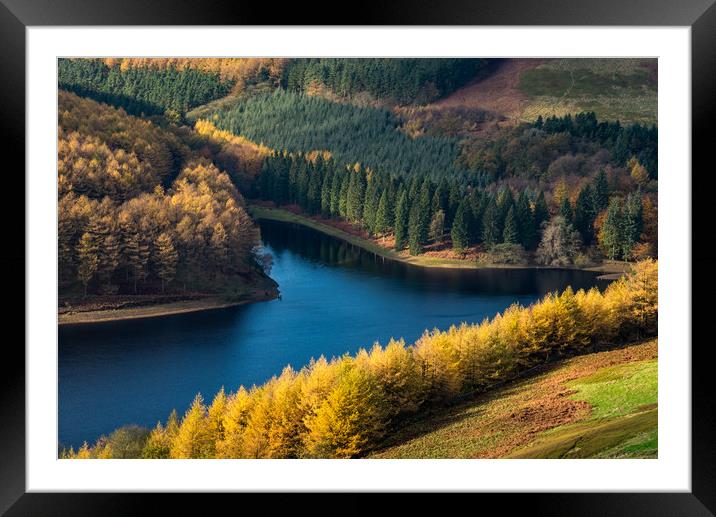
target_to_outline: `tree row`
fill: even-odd
[[[359,165],[346,167],[320,155],[310,158],[301,154],[275,153],[265,159],[253,195],[273,202],[278,206],[296,204],[310,215],[347,220],[363,228],[372,236],[393,235],[395,249],[399,251],[407,247],[411,255],[420,254],[427,244],[449,242],[458,254],[479,243],[489,250],[516,253],[515,261],[525,261],[519,250],[536,250],[539,262],[550,265],[571,265],[582,248],[599,242],[610,259],[631,259],[634,248],[644,235],[642,195],[639,191],[628,195],[623,202],[619,196],[612,196],[605,171],[584,183],[573,203],[564,189],[558,189],[552,197],[553,207],[548,206],[544,192],[524,190],[515,195],[506,185],[496,189],[477,188],[444,178],[437,182],[416,177],[408,178],[367,170]]]
[[[636,265],[628,276],[612,283],[603,294],[595,288],[575,293],[569,288],[560,294],[552,293],[529,307],[514,305],[490,321],[428,332],[410,347],[401,341],[393,341],[328,361],[321,357],[299,371],[286,367],[282,373],[262,385],[227,393],[222,389],[208,406],[199,394],[182,417],[172,413],[165,424],[159,423],[151,431],[134,426],[119,429],[107,437],[102,437],[91,447],[86,443],[77,451],[63,451],[62,458],[348,458],[364,455],[373,449],[400,424],[404,417],[436,404],[442,404],[464,394],[488,389],[493,385],[515,378],[519,373],[554,358],[591,351],[596,347],[623,343],[655,335],[657,331],[658,297],[657,263],[649,260]]]

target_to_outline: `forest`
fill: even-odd
[[[92,203],[136,204],[139,197],[177,195],[175,182],[187,165],[204,167],[233,184],[230,194],[243,217],[243,196],[299,209],[308,216],[348,222],[389,247],[415,255],[434,250],[450,250],[455,258],[473,257],[476,250],[492,264],[539,264],[553,266],[587,266],[603,259],[632,260],[657,256],[657,127],[598,120],[592,112],[538,118],[532,123],[506,124],[483,113],[467,110],[441,112],[398,108],[390,103],[426,103],[446,95],[477,75],[489,73],[493,61],[477,59],[377,59],[109,58],[101,60],[65,59],[59,60],[59,86],[122,109],[116,111],[101,104],[89,117],[76,107],[85,100],[61,92],[60,104],[59,190],[61,198],[70,193],[78,199],[60,204],[63,211],[74,213],[70,206]],[[61,286],[69,286],[76,279],[84,218],[73,214],[68,230],[63,225]],[[119,282],[120,273],[94,273],[85,285],[90,291],[129,291],[130,259],[122,257],[125,282]],[[204,276],[191,274],[197,243],[183,235],[175,279]],[[187,110],[226,95],[231,101],[207,112],[190,127],[182,124]],[[197,230],[209,249],[220,209],[214,207]],[[380,106],[355,101],[361,91],[385,102]],[[141,273],[136,284],[152,289]],[[158,265],[146,277],[158,280]],[[98,270],[115,261],[104,258]],[[196,285],[212,284],[206,277]],[[183,231],[170,234],[174,242]],[[217,228],[216,242],[224,240]]]
[[[103,102],[124,108],[127,112],[136,115],[163,115],[173,121],[180,121],[188,110],[228,94],[232,86],[230,81],[222,80],[218,73],[200,71],[190,68],[179,69],[171,67],[161,69],[129,67],[123,70],[120,65],[108,66],[100,60],[76,59],[60,59],[58,63],[58,79],[60,88]]]
[[[289,91],[308,92],[323,87],[328,88],[331,93],[341,98],[351,98],[362,92],[370,94],[373,98],[403,104],[424,104],[445,96],[475,77],[478,73],[489,65],[488,59],[422,58],[405,58],[401,59],[387,58],[378,59],[372,58],[351,59],[339,58],[293,59],[285,69],[285,86]]]
[[[174,411],[163,425],[160,421],[152,431],[134,425],[121,428],[90,446],[86,443],[77,450],[63,450],[61,458],[349,458],[364,455],[380,444],[381,440],[407,416],[436,404],[443,404],[461,395],[487,389],[538,364],[605,346],[637,340],[656,335],[658,307],[657,261],[646,260],[635,265],[630,274],[613,283],[602,293],[597,289],[574,292],[569,287],[560,294],[552,293],[529,307],[514,305],[491,320],[428,332],[412,345],[394,341],[330,360],[321,357],[298,371],[288,367],[264,384],[227,393],[223,389],[207,404],[199,393],[181,419]]]
[[[574,202],[570,200],[564,183],[558,184],[552,199],[558,210],[551,213],[543,191],[522,190],[517,196],[506,184],[497,189],[474,187],[453,179],[442,178],[438,183],[413,175],[410,179],[366,170],[358,165],[349,167],[339,165],[332,159],[324,160],[320,155],[312,159],[305,156],[284,153],[267,156],[258,179],[258,192],[251,193],[279,205],[298,205],[306,214],[351,221],[377,238],[391,233],[397,252],[407,247],[412,256],[421,253],[426,245],[449,243],[458,254],[477,244],[491,251],[493,259],[508,263],[522,263],[526,261],[525,251],[535,251],[538,263],[554,266],[565,266],[591,260],[585,254],[594,243],[611,259],[632,259],[635,255],[648,256],[656,249],[656,221],[651,199],[637,190],[624,198],[612,196],[606,174],[603,169],[590,181],[583,184]]]
[[[263,252],[256,218],[259,208],[319,222],[389,249],[397,260],[409,262],[416,256],[447,258],[460,267],[536,266],[585,269],[613,260],[627,272],[604,289],[553,291],[527,307],[516,303],[490,319],[427,331],[413,343],[393,339],[383,344],[366,340],[358,353],[329,358],[322,356],[295,370],[290,365],[265,383],[196,396],[184,415],[174,413],[151,429],[130,424],[77,449],[61,449],[60,458],[364,458],[410,418],[514,379],[545,363],[645,340],[658,334],[658,127],[600,119],[591,111],[522,118],[470,104],[443,106],[495,71],[503,59],[173,58],[105,58],[58,60],[58,301],[71,309],[98,299],[164,300],[212,296],[233,302],[247,300],[259,279],[268,279],[272,256]],[[302,345],[291,333],[290,347]],[[335,304],[330,304],[329,317],[335,319]],[[199,389],[193,383],[188,398]]]
[[[291,152],[328,151],[339,161],[346,164],[358,163],[376,170],[394,173],[427,175],[436,177],[461,174],[455,164],[459,151],[457,139],[427,136],[414,140],[397,129],[401,122],[389,111],[381,108],[359,107],[345,103],[337,103],[315,96],[289,92],[279,89],[272,93],[253,96],[237,103],[232,107],[215,113],[209,118],[217,127],[278,150]]]
[[[240,295],[246,284],[258,272],[253,250],[258,244],[258,231],[245,210],[245,203],[229,176],[186,144],[196,145],[195,137],[185,139],[148,121],[133,117],[118,109],[60,91],[58,159],[59,206],[58,210],[59,286],[61,295],[75,292],[111,294],[180,291],[223,291],[228,295]]]

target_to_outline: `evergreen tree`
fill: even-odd
[[[342,175],[340,170],[336,169],[333,174],[332,179],[330,198],[330,214],[332,218],[340,217],[340,198],[342,183]]]
[[[502,239],[504,243],[515,244],[519,244],[519,234],[518,229],[517,218],[515,214],[514,206],[511,206],[507,214],[505,221],[503,233],[503,239]]]
[[[534,212],[535,227],[538,229],[541,229],[543,223],[549,220],[549,212],[545,198],[544,192],[540,192],[540,193],[535,203]]]
[[[623,250],[623,221],[622,204],[619,198],[613,197],[609,202],[605,218],[600,231],[599,238],[600,244],[607,258],[614,260],[621,257]]]
[[[593,225],[596,215],[593,204],[594,198],[593,189],[588,183],[580,191],[575,204],[574,215],[574,227],[580,234],[585,245],[589,245],[593,238]]]
[[[430,182],[426,178],[421,187],[418,196],[412,206],[409,217],[408,228],[408,244],[411,255],[416,255],[422,252],[423,245],[427,242],[431,218],[430,207],[431,207]]]
[[[465,201],[462,201],[458,207],[455,216],[451,230],[451,237],[453,248],[457,253],[463,253],[469,245],[469,235],[468,222],[466,219],[466,213],[469,209]]]
[[[412,204],[408,221],[408,247],[410,255],[419,255],[423,250],[421,235],[423,233],[421,227],[422,216],[420,203],[418,199]]]
[[[564,218],[567,223],[571,224],[573,221],[573,213],[572,206],[568,197],[565,195],[562,199],[560,210],[560,215]]]
[[[395,237],[395,249],[399,251],[405,247],[407,241],[409,213],[410,209],[408,205],[408,195],[405,189],[401,187],[398,197],[395,213],[394,231]]]
[[[388,231],[391,224],[391,216],[390,209],[388,205],[388,191],[383,189],[378,205],[373,232],[378,235],[381,235]]]
[[[593,192],[593,207],[596,214],[607,208],[609,203],[609,188],[607,178],[605,171],[601,169],[594,179],[592,194]]]
[[[531,249],[535,246],[536,240],[536,231],[534,217],[527,194],[523,190],[519,197],[516,206],[516,214],[520,239],[520,242],[525,249]]]
[[[638,241],[642,231],[643,225],[643,210],[641,196],[639,192],[629,194],[625,203],[623,210],[622,237],[621,251],[623,259],[627,260],[631,259],[634,246]]]
[[[321,187],[321,216],[328,219],[331,215],[331,195],[334,181],[333,177],[334,175],[332,169],[328,168],[325,174]]]
[[[430,226],[430,237],[434,242],[438,243],[442,242],[445,231],[445,213],[442,209],[438,209],[434,214],[431,221]]]
[[[362,220],[362,224],[367,230],[369,234],[373,234],[374,230],[376,214],[380,198],[376,179],[374,177],[368,183],[365,194],[364,207]]]
[[[484,213],[483,220],[482,239],[484,243],[488,248],[500,242],[501,237],[498,224],[498,214],[497,216],[498,209],[494,199],[489,201]]]
[[[338,174],[339,177],[341,177],[341,184],[339,193],[338,210],[338,215],[343,218],[348,218],[348,194],[351,181],[351,174],[346,173],[343,170],[344,174]]]
[[[350,221],[357,224],[361,222],[363,215],[363,205],[365,194],[366,185],[365,174],[363,170],[358,168],[353,173],[352,171],[347,196],[347,216]]]

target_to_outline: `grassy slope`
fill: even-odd
[[[466,107],[485,110],[502,115],[515,121],[533,121],[540,115],[545,116],[594,111],[599,120],[619,120],[626,123],[637,122],[652,124],[657,122],[657,95],[656,60],[634,59],[508,59],[501,63],[490,76],[475,81],[434,104],[435,107]]]
[[[520,78],[519,89],[530,98],[529,102],[521,114],[521,119],[532,121],[539,115],[561,115],[586,111],[594,111],[599,120],[618,120],[625,122],[657,123],[657,99],[656,66],[655,60],[637,59],[553,59],[524,72]]]
[[[379,458],[484,458],[493,457],[542,458],[652,458],[657,456],[657,341],[653,340],[619,349],[572,358],[545,368],[544,372],[525,380],[519,381],[426,416],[407,425],[388,440],[385,447],[371,456]]]
[[[308,217],[302,216],[281,208],[271,208],[255,205],[249,205],[248,210],[253,219],[263,219],[300,224],[343,240],[377,255],[393,260],[423,267],[456,268],[467,269],[492,268],[513,268],[536,267],[527,265],[522,266],[498,264],[492,265],[486,265],[469,260],[448,259],[421,255],[415,256],[408,255],[407,252],[398,253],[391,249],[383,247],[370,240],[346,232]],[[624,272],[628,267],[627,263],[615,261],[605,261],[603,264],[583,269],[618,274]]]

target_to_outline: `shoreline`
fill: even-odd
[[[597,278],[608,280],[615,280],[624,274],[629,268],[630,264],[622,262],[611,261],[588,267],[565,266],[561,267],[540,266],[531,264],[479,264],[474,261],[420,256],[402,255],[362,237],[348,233],[340,229],[309,217],[280,208],[273,208],[252,204],[247,206],[250,215],[255,219],[260,219],[299,224],[344,241],[384,258],[419,267],[453,269],[566,269],[597,272],[604,273]]]
[[[173,302],[121,308],[81,311],[58,314],[58,326],[79,325],[86,325],[109,322],[162,317],[195,312],[215,310],[248,304],[255,302],[269,301],[278,298],[278,289],[268,290],[269,295],[254,293],[246,299],[230,301],[217,296],[207,297],[202,299],[182,300]]]

